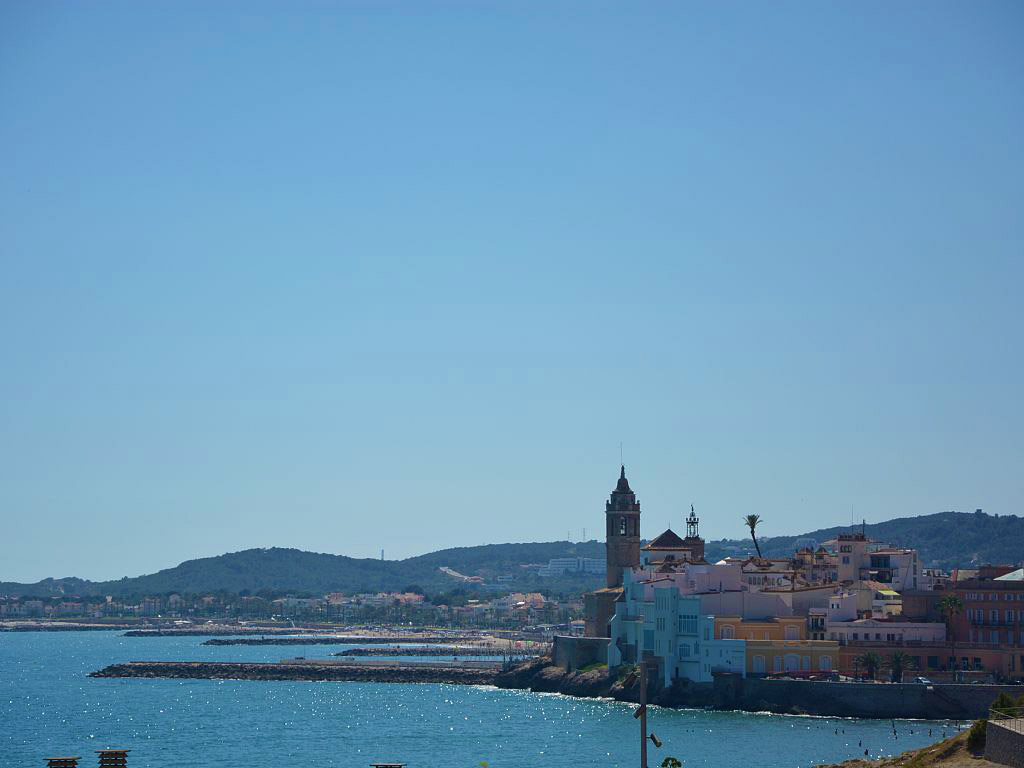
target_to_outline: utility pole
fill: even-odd
[[[640,719],[641,739],[640,747],[641,757],[641,768],[647,768],[647,740],[650,739],[655,746],[660,748],[662,743],[655,734],[647,732],[647,665],[645,659],[638,662],[639,672],[631,672],[624,682],[624,688],[630,688],[638,682],[640,683],[639,705],[634,714],[634,718]]]
[[[641,658],[640,667],[640,676],[639,680],[640,686],[640,715],[641,755],[640,768],[647,768],[647,680],[647,666],[644,660]]]

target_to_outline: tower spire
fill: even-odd
[[[640,505],[625,475],[624,463],[620,467],[620,474],[615,488],[610,495],[606,503],[606,524],[607,586],[612,588],[622,586],[623,569],[639,566],[640,562]]]

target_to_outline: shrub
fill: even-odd
[[[982,718],[972,724],[967,736],[967,748],[973,752],[980,752],[984,749],[985,745],[987,726],[987,718]]]

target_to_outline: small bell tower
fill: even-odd
[[[699,534],[699,519],[695,513],[694,507],[691,503],[691,513],[686,519],[686,530],[687,534],[684,540],[684,544],[690,548],[690,559],[696,562],[700,562],[704,560],[704,553],[705,543]]]

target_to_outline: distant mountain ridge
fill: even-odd
[[[45,579],[34,584],[0,582],[0,595],[19,595],[29,597],[108,595],[126,597],[150,594],[213,592],[287,592],[321,594],[331,591],[356,592],[400,589],[414,584],[430,592],[447,591],[461,584],[439,570],[442,566],[492,582],[497,576],[513,577],[505,582],[509,589],[535,589],[546,586],[564,592],[592,589],[603,581],[600,576],[542,578],[519,566],[567,556],[604,557],[604,542],[554,542],[497,544],[447,549],[397,561],[366,559],[280,548],[254,549],[187,561],[156,573],[113,581],[93,582],[77,578]],[[1024,518],[973,513],[944,512],[931,515],[895,519],[865,526],[869,537],[898,546],[917,547],[926,566],[948,568],[985,563],[1019,563],[1024,557]],[[838,526],[794,536],[759,538],[764,556],[787,556],[800,541],[821,543],[851,529],[847,526]],[[707,541],[706,556],[712,562],[728,555],[740,555],[754,551],[750,538]]]

